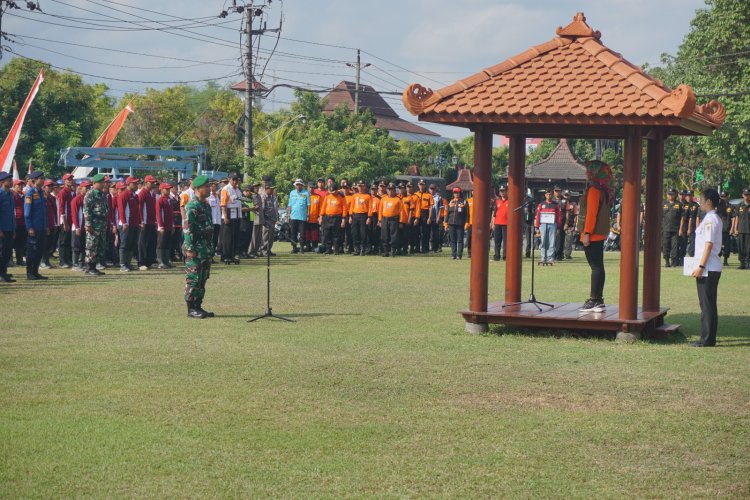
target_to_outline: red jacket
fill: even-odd
[[[157,223],[156,218],[156,201],[152,192],[144,188],[138,194],[138,199],[141,210],[141,219],[143,224],[150,225],[154,225]]]
[[[58,211],[56,198],[51,194],[46,197],[46,204],[48,219],[48,228],[52,229],[59,225],[57,214]]]
[[[535,223],[535,227],[538,228],[540,227],[540,215],[550,213],[554,214],[555,223],[559,228],[562,224],[562,213],[560,207],[560,205],[553,200],[549,203],[545,200],[538,205],[536,214]]]
[[[156,217],[158,228],[168,231],[172,231],[174,227],[174,213],[169,196],[160,196],[156,202]]]
[[[141,222],[140,206],[138,199],[130,189],[124,189],[119,195],[117,201],[118,219],[119,217],[118,225],[140,226]]]
[[[70,206],[73,196],[74,196],[71,190],[66,185],[58,192],[57,199],[57,203],[58,223],[61,225],[65,223],[69,225],[71,224],[71,217]]]
[[[14,199],[15,216],[16,222],[16,227],[25,227],[24,204],[24,197],[23,193],[19,194],[20,193],[13,193]]]
[[[494,225],[507,225],[508,205],[508,198],[504,199],[496,198],[495,202]]]
[[[84,219],[83,208],[84,194],[77,194],[72,200],[70,205],[72,229],[83,229],[85,224]]]

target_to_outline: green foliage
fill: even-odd
[[[529,165],[537,163],[547,158],[559,143],[559,139],[548,139],[546,138],[541,140],[539,145],[529,151],[526,157],[526,165]]]
[[[25,100],[40,70],[45,69],[45,79],[35,100],[29,110],[23,127],[16,154],[16,158],[20,170],[25,172],[25,165],[30,161],[39,169],[50,175],[56,175],[60,173],[56,165],[60,149],[67,146],[91,145],[108,121],[112,119],[112,99],[106,96],[107,87],[102,84],[86,85],[79,76],[54,70],[44,63],[17,58],[0,68],[0,141],[5,139]]]
[[[716,97],[726,108],[727,116],[723,126],[710,137],[691,137],[671,138],[668,142],[678,143],[670,146],[665,159],[667,167],[667,182],[676,185],[695,185],[695,178],[685,175],[699,166],[704,172],[706,185],[718,185],[729,178],[732,194],[737,195],[739,190],[750,182],[750,61],[747,51],[750,46],[750,3],[745,0],[706,0],[706,8],[697,10],[690,28],[675,57],[664,53],[660,67],[648,69],[651,74],[673,88],[682,83],[693,86],[701,103]]]

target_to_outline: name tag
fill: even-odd
[[[553,213],[541,213],[540,216],[540,223],[545,224],[555,224],[556,220],[555,219],[555,214]]]

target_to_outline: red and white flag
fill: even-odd
[[[17,165],[15,159],[14,159],[12,163],[13,165],[13,181],[20,180],[20,176],[19,175]]]
[[[28,166],[28,174],[31,174],[33,170],[33,166],[31,161],[30,159]]]
[[[91,147],[97,147],[106,148],[111,146],[125,122],[129,114],[134,112],[131,101],[118,114],[94,143]]]
[[[40,86],[44,79],[44,70],[41,70],[26,99],[24,104],[19,113],[13,125],[0,150],[0,171],[9,172],[12,166],[22,126],[29,108],[37,94]]]

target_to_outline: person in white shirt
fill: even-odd
[[[719,254],[722,247],[722,221],[715,211],[719,204],[720,196],[716,190],[710,188],[703,191],[701,199],[701,209],[705,215],[696,229],[695,234],[695,255],[699,260],[691,276],[696,277],[698,297],[701,310],[701,335],[699,340],[689,345],[693,347],[712,347],[716,345],[716,339],[718,323],[717,296],[718,284],[721,276],[722,264]]]
[[[213,238],[213,244],[215,249],[218,249],[218,245],[222,219],[222,214],[218,189],[218,181],[214,180],[210,180],[210,194],[208,198],[208,202],[211,208],[212,218],[212,222],[214,227]]]

